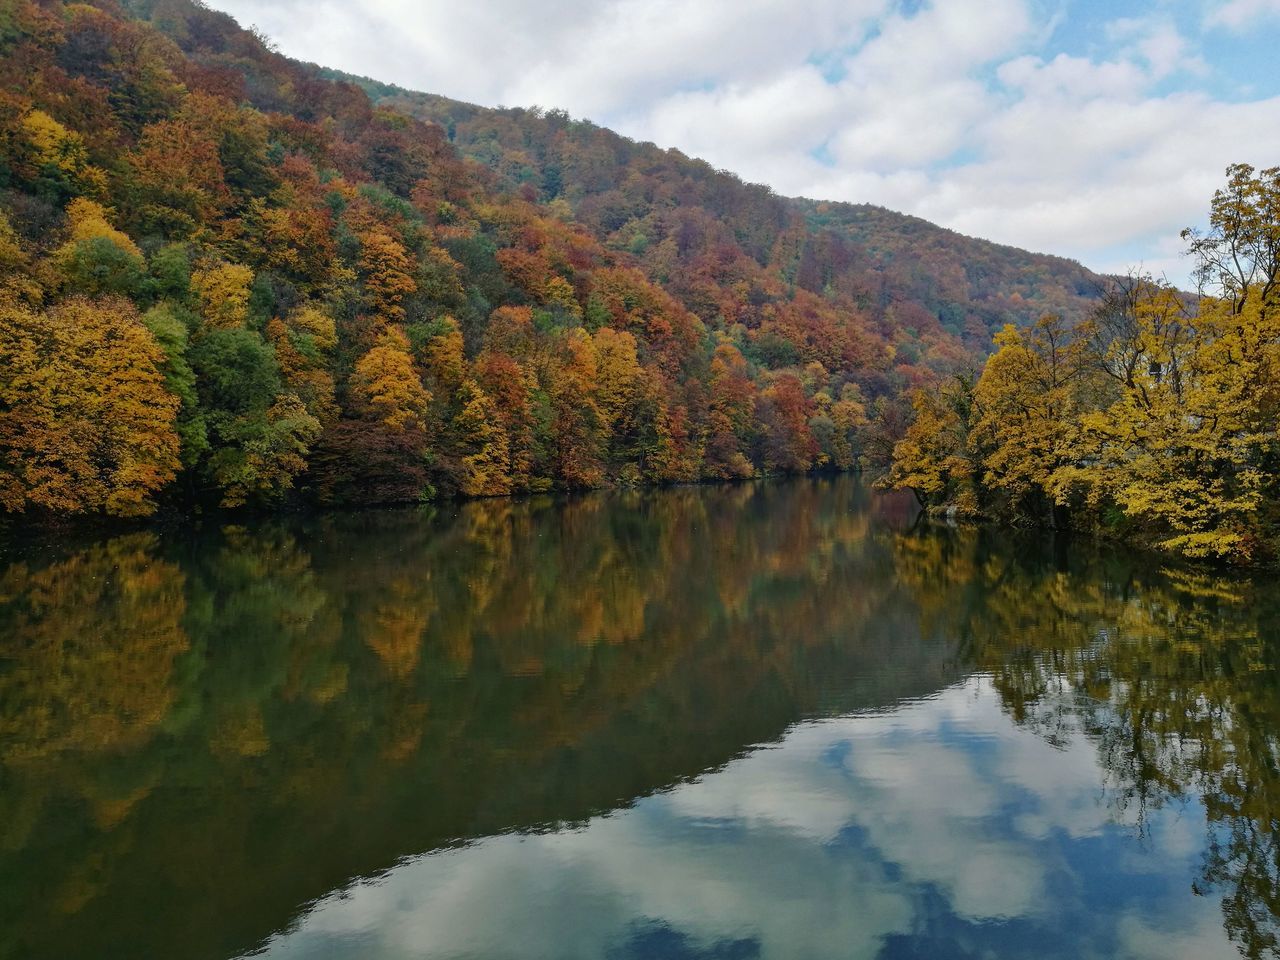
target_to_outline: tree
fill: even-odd
[[[912,490],[922,505],[953,504],[961,513],[974,514],[980,512],[981,454],[973,449],[970,436],[972,428],[981,415],[976,403],[974,378],[968,375],[956,375],[938,391],[919,389],[912,396],[913,420],[902,439],[894,447],[892,467],[884,483],[895,488]]]
[[[423,385],[413,365],[408,339],[400,329],[392,327],[386,330],[379,338],[376,345],[356,363],[350,387],[354,409],[361,415],[380,422],[397,431],[423,425],[432,396]]]
[[[710,408],[706,433],[706,470],[711,477],[726,479],[751,477],[755,469],[744,453],[749,446],[755,426],[756,390],[745,359],[737,348],[727,342],[716,347],[710,366]]]
[[[213,475],[223,492],[221,502],[222,507],[237,507],[254,501],[269,503],[278,500],[293,487],[295,478],[306,470],[310,446],[321,434],[321,425],[296,396],[287,394],[282,396],[259,416],[245,417],[233,422],[225,435],[234,443],[217,451],[212,458]]]
[[[987,488],[1003,492],[1009,499],[1012,513],[1053,522],[1053,507],[1065,501],[1064,467],[1076,464],[1080,456],[1077,385],[1083,370],[1080,343],[1073,339],[1060,318],[1048,315],[1025,333],[1007,325],[994,339],[998,349],[987,361],[973,394],[980,415],[974,427],[975,444],[983,450],[984,483]]]
[[[761,394],[761,418],[764,429],[764,464],[767,470],[782,472],[803,472],[810,469],[819,451],[809,425],[810,405],[799,379],[791,373],[780,374]]]
[[[309,412],[325,426],[334,421],[338,415],[333,377],[329,370],[332,364],[332,354],[337,342],[335,322],[324,311],[313,305],[303,305],[291,312],[286,321],[276,317],[268,323],[266,333],[275,350],[275,354],[285,386],[304,402]]]
[[[180,438],[174,428],[180,401],[166,389],[166,356],[129,303],[121,300],[92,301],[76,297],[43,314],[18,306],[0,306],[0,503],[9,511],[41,510],[59,513],[103,512],[119,516],[141,516],[155,510],[154,496],[173,478],[179,465]]]
[[[322,427],[297,396],[283,391],[280,373],[271,347],[255,332],[242,328],[212,329],[198,338],[187,352],[197,376],[197,384],[209,429],[212,451],[205,463],[205,476],[220,493],[222,505],[230,507],[279,501],[293,487],[295,478],[306,469],[306,455]]]
[[[851,470],[856,466],[859,449],[859,436],[868,423],[865,403],[860,390],[855,383],[847,383],[842,386],[839,398],[831,405],[830,414],[833,424],[830,455],[834,466],[841,470]]]
[[[3,211],[0,211],[0,304],[23,304],[37,308],[43,303],[44,295],[41,273],[20,240]]]
[[[469,496],[490,496],[508,494],[512,489],[509,443],[492,400],[474,380],[467,379],[461,384],[459,400],[460,408],[453,425],[455,435],[460,446],[463,473],[459,487],[463,494]]]
[[[254,277],[253,271],[247,266],[219,261],[210,261],[196,268],[191,276],[191,288],[198,301],[200,314],[209,328],[224,330],[239,328],[246,326],[248,318],[251,287]]]
[[[405,300],[416,292],[417,286],[413,278],[414,266],[402,244],[384,231],[375,229],[361,234],[358,267],[368,309],[380,324],[402,323],[405,318]]]
[[[149,310],[141,319],[165,354],[165,361],[162,367],[167,388],[181,402],[175,425],[181,444],[180,460],[185,468],[193,468],[210,449],[206,420],[196,387],[196,375],[187,358],[188,334],[186,325],[168,305],[162,305]]]
[[[566,332],[561,343],[562,354],[548,370],[546,386],[552,405],[552,437],[555,480],[563,486],[571,489],[598,487],[605,479],[601,459],[607,434],[604,415],[595,399],[597,369],[595,350],[589,334],[579,328]]]
[[[111,225],[107,209],[94,201],[81,198],[72,201],[66,208],[71,237],[54,254],[54,263],[70,291],[90,296],[136,296],[141,290],[146,268],[141,251],[129,237]]]
[[[1226,169],[1227,185],[1215,192],[1211,205],[1208,232],[1186,229],[1181,235],[1189,244],[1189,252],[1196,260],[1195,274],[1200,286],[1200,292],[1228,302],[1232,313],[1241,313],[1251,299],[1270,308],[1280,285],[1280,166],[1258,171],[1248,164],[1233,164]]]

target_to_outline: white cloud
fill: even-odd
[[[1211,26],[1220,26],[1232,29],[1241,29],[1259,19],[1271,16],[1280,16],[1280,0],[1229,0],[1216,6],[1210,11],[1206,22]]]
[[[1180,30],[1168,9],[1087,25],[1094,42],[1069,52],[1053,45],[1079,11],[1063,5],[1050,15],[1034,0],[936,0],[909,14],[893,0],[705,0],[578,0],[545,6],[507,0],[453,4],[399,0],[280,2],[215,0],[215,5],[265,29],[288,53],[401,84],[480,103],[561,107],[644,140],[675,147],[787,194],[879,204],[920,215],[972,235],[1077,258],[1098,269],[1116,269],[1120,255],[1167,270],[1175,281],[1185,279],[1188,265],[1170,253],[1180,228],[1203,219],[1210,196],[1231,161],[1270,166],[1280,154],[1280,96],[1229,103],[1210,94],[1214,73],[1194,37]],[[1205,24],[1238,28],[1280,10],[1280,0],[1231,0],[1214,6]]]

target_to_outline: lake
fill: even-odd
[[[1280,590],[1271,578],[1199,572],[1128,551],[919,522],[912,502],[843,477],[363,512],[6,544],[0,555],[0,956],[6,960],[422,958],[1207,958],[1276,955],[1280,924]]]

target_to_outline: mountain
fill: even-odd
[[[691,217],[709,219],[732,232],[733,242],[762,266],[774,268],[790,286],[829,296],[834,292],[850,294],[861,310],[880,317],[895,304],[898,324],[921,333],[933,316],[944,330],[985,353],[993,334],[1009,321],[1024,326],[1051,312],[1073,320],[1087,313],[1098,296],[1101,278],[1073,261],[967,237],[924,220],[875,206],[779,197],[766,187],[750,184],[681,153],[638,142],[560,112],[518,108],[490,109],[434,95],[415,92],[334,71],[322,71],[324,75],[358,84],[376,102],[443,127],[462,155],[491,169],[505,190],[521,190],[542,202],[565,198],[579,221],[610,248],[648,251],[652,239],[678,229]],[[674,210],[686,211],[686,221],[666,223]],[[696,259],[683,249],[683,260]]]
[[[11,515],[148,514],[161,507],[276,505],[302,496],[323,503],[366,503],[849,468],[886,448],[902,428],[905,392],[981,362],[995,329],[1053,312],[1078,319],[1100,280],[1075,263],[974,240],[880,208],[784,198],[676,152],[638,143],[557,111],[491,110],[350,78],[284,57],[231,18],[189,0],[15,0],[0,10],[0,504]]]

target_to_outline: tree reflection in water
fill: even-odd
[[[1143,833],[1148,812],[1172,801],[1201,801],[1206,824],[1201,889],[1222,891],[1226,932],[1249,957],[1277,953],[1280,692],[1276,688],[1278,593],[1268,582],[1155,567],[1142,558],[1084,546],[1025,543],[992,533],[918,526],[906,500],[874,496],[848,479],[474,503],[434,511],[348,513],[191,535],[133,534],[83,546],[12,547],[0,592],[0,957],[229,956],[247,951],[313,900],[359,876],[377,874],[403,857],[489,835],[574,824],[727,762],[753,744],[774,740],[798,719],[890,707],[976,672],[989,674],[1008,717],[1056,744],[1088,736],[1106,769],[1105,797],[1116,819]]]

